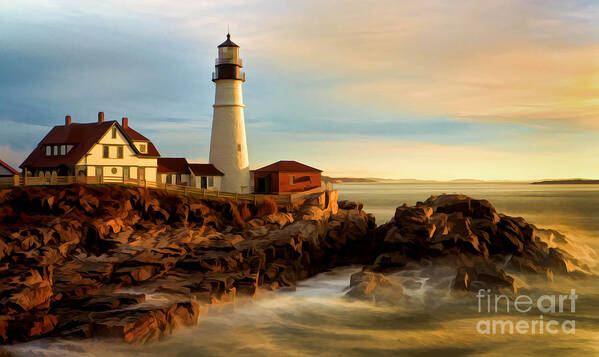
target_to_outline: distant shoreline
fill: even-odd
[[[599,180],[583,179],[564,179],[560,180],[545,180],[536,182],[532,182],[532,184],[599,184]]]

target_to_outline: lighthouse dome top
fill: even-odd
[[[226,41],[225,41],[219,45],[218,46],[219,48],[224,47],[239,47],[239,46],[230,40],[230,35],[231,34],[227,33],[227,37]]]

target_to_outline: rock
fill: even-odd
[[[339,209],[350,210],[357,210],[359,211],[363,209],[363,203],[359,202],[344,200],[340,201],[339,200],[337,205]]]
[[[374,271],[382,271],[387,272],[392,271],[396,271],[405,266],[407,262],[407,258],[402,252],[394,251],[395,252],[384,253],[378,256],[375,260],[372,266],[368,268]]]
[[[282,228],[288,224],[293,223],[294,220],[292,215],[288,213],[278,212],[264,216],[262,219],[265,223],[273,224],[277,224],[280,228]]]
[[[399,284],[393,283],[381,273],[362,271],[351,275],[349,291],[345,294],[349,298],[372,301],[376,303],[380,303],[396,305],[402,297],[403,289]]]
[[[484,259],[474,259],[473,263],[468,266],[462,266],[458,268],[453,286],[455,290],[477,292],[481,289],[493,291],[499,293],[508,293],[514,296],[518,291],[518,287],[513,278],[491,261]]]

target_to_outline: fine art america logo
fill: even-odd
[[[522,319],[518,320],[506,319],[483,319],[478,321],[476,327],[477,333],[490,335],[499,334],[528,334],[532,335],[555,334],[561,333],[569,335],[575,335],[575,320],[565,320],[561,321],[543,318],[543,314],[575,313],[576,307],[576,300],[579,296],[575,294],[575,289],[571,290],[569,295],[543,295],[535,299],[527,295],[518,295],[513,301],[513,310],[510,310],[510,299],[505,295],[491,295],[491,289],[480,289],[476,296],[478,300],[478,312],[489,314],[517,313],[528,314],[535,310],[539,312],[539,317],[531,320]],[[569,309],[563,306],[569,303]],[[505,306],[505,310],[501,309]]]

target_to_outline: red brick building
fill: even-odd
[[[295,161],[280,161],[253,171],[254,177],[254,192],[259,193],[273,193],[296,192],[300,192],[316,188],[321,186],[321,176],[322,170],[311,167]]]

